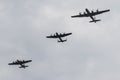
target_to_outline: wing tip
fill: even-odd
[[[11,65],[11,63],[8,63],[8,65]]]
[[[50,38],[50,36],[46,36],[46,38]]]

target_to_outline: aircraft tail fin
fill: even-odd
[[[99,19],[97,20],[88,21],[91,23],[91,22],[95,22],[95,23],[102,20]]]
[[[66,42],[67,40],[68,39],[60,41],[58,39],[58,42]]]

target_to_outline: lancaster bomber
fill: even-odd
[[[48,36],[45,38],[58,38],[59,39],[58,42],[63,42],[67,41],[67,39],[63,40],[62,37],[65,37],[72,34],[73,33],[66,33],[60,34],[62,33],[58,34],[57,32],[53,35]]]
[[[7,64],[10,65],[20,65],[19,69],[20,68],[24,68],[24,69],[29,66],[25,65],[27,63],[32,62],[32,60],[21,60],[23,61],[19,60],[15,60],[17,61],[12,61],[14,62]]]
[[[102,20],[98,19],[97,19],[93,16],[107,12],[111,11],[109,10],[111,9],[105,10],[101,10],[103,11],[96,10],[95,12],[93,11],[89,11],[86,7],[85,11],[87,11],[83,13],[79,13],[79,15],[70,16],[73,18],[80,17],[89,17],[93,20],[88,22],[92,23],[90,22],[95,22],[95,23]]]

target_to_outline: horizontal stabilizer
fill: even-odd
[[[91,22],[95,22],[95,23],[102,20],[99,19],[97,20],[89,21],[91,24]]]
[[[66,42],[67,40],[58,41],[60,40],[57,41],[60,42]]]
[[[27,66],[21,66],[18,68],[25,68],[29,66]]]

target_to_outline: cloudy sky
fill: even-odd
[[[120,8],[119,10],[120,0],[0,0],[0,80],[120,80],[120,21]],[[86,7],[90,10],[94,10],[99,9],[99,10],[110,9],[111,11],[107,13],[100,15],[96,16],[97,19],[102,19],[102,21],[97,23],[89,23],[90,18],[80,18],[72,19],[71,16],[80,13],[78,12],[83,12]],[[57,40],[48,39],[45,37],[56,32],[72,32],[73,34],[67,37],[68,42],[62,43],[57,43]],[[29,65],[29,67],[25,69],[19,69],[18,66],[10,66],[7,64],[17,59],[24,60],[32,59],[33,61],[27,65]]]

